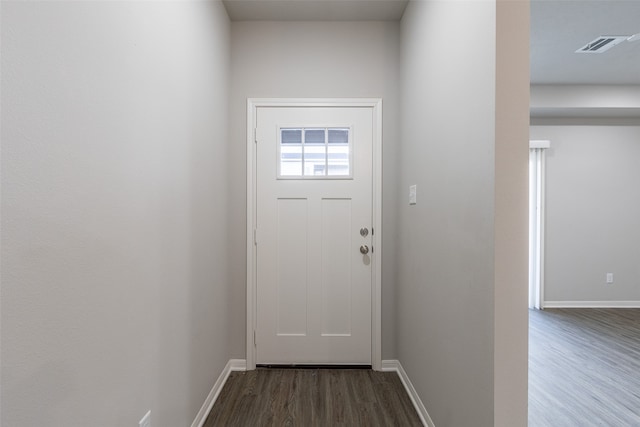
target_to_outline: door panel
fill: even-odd
[[[361,254],[360,245],[371,247],[371,236],[359,234],[362,227],[372,228],[372,159],[373,109],[368,107],[260,107],[257,112],[256,219],[258,240],[256,255],[257,320],[256,325],[256,363],[264,364],[371,364],[371,294],[372,288],[371,253]],[[345,150],[345,128],[349,133],[349,150]],[[330,130],[336,138],[331,141]],[[303,141],[299,147],[297,137]]]
[[[307,216],[307,199],[279,199],[277,209],[277,274],[276,278],[277,300],[277,335],[306,335],[307,307],[307,232],[308,225]]]
[[[322,199],[322,235],[321,239],[322,255],[321,261],[322,269],[322,308],[321,319],[322,325],[321,332],[322,336],[350,336],[352,311],[351,298],[353,284],[351,275],[352,245],[351,227],[352,219],[351,211],[352,203],[351,199]]]

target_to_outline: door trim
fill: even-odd
[[[371,339],[372,369],[380,371],[382,367],[381,342],[381,267],[382,203],[382,98],[331,99],[304,98],[300,99],[258,98],[248,98],[247,103],[247,202],[246,257],[247,255],[246,276],[246,370],[256,369],[255,348],[255,324],[257,316],[256,261],[256,249],[254,231],[256,227],[256,144],[257,109],[263,107],[283,108],[288,107],[316,107],[371,108],[373,121],[373,207],[373,223],[372,248],[375,254],[372,258]]]

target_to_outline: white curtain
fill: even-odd
[[[530,152],[529,171],[529,308],[543,309],[544,293],[544,216],[545,164],[545,148],[534,147],[538,145],[548,145],[546,144],[533,144],[538,141],[532,141]]]

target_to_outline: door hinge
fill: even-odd
[[[254,128],[254,143],[257,143],[258,142],[257,137],[257,128]]]
[[[254,245],[257,245],[257,229],[254,229],[253,231],[253,235]]]
[[[257,345],[256,336],[256,332],[254,329],[253,334],[254,347],[255,346]]]

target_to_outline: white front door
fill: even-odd
[[[371,364],[372,232],[372,173],[373,109],[364,107],[261,107],[257,109],[256,134],[256,364]]]

